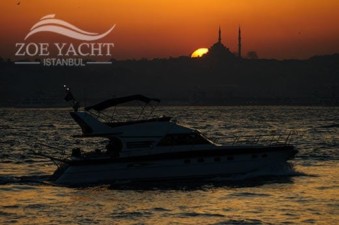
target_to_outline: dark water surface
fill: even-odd
[[[295,167],[274,171],[264,171],[223,180],[217,180],[200,184],[185,183],[175,184],[161,184],[113,187],[109,185],[77,188],[58,187],[45,182],[57,167],[48,160],[30,154],[36,142],[58,147],[69,154],[73,147],[79,146],[84,150],[91,150],[105,145],[106,141],[99,139],[78,140],[71,137],[81,131],[68,114],[69,109],[0,109],[0,224],[339,224],[339,108],[326,107],[246,107],[164,107],[157,110],[158,114],[172,116],[180,123],[198,129],[209,137],[220,142],[225,141],[224,136],[241,135],[277,134],[282,131],[295,133],[292,141],[300,151],[295,160],[290,161]],[[42,148],[43,152],[62,157],[62,150]]]

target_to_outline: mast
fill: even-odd
[[[219,25],[218,41],[218,43],[221,43],[221,29]]]

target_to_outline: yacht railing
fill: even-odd
[[[67,162],[67,158],[66,154],[65,149],[64,147],[54,146],[38,142],[35,142],[31,149],[29,153],[38,157],[45,158],[50,160],[59,168],[63,163]],[[55,150],[60,154],[57,154],[62,156],[62,158],[60,158],[53,156],[49,154],[44,153],[44,148],[46,148],[46,147],[50,149]]]

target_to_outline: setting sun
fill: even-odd
[[[102,40],[107,42],[115,43],[111,58],[120,59],[162,58],[183,56],[189,54],[199,46],[209,46],[216,41],[216,31],[219,25],[223,32],[222,43],[234,53],[237,49],[237,32],[240,24],[242,29],[242,50],[244,54],[254,51],[262,58],[288,59],[292,58],[306,59],[315,55],[333,54],[339,51],[338,39],[339,32],[337,28],[339,1],[335,0],[320,1],[316,0],[304,0],[294,1],[278,0],[274,1],[262,0],[253,1],[249,0],[228,1],[220,0],[191,0],[187,1],[173,0],[156,1],[152,0],[137,1],[125,0],[108,0],[90,1],[74,0],[71,4],[65,5],[56,0],[38,0],[34,1],[2,1],[1,8],[3,12],[0,16],[0,49],[0,56],[5,59],[10,58],[15,59],[15,44],[23,41],[33,25],[46,15],[55,14],[57,18],[68,22],[83,30],[96,33],[100,33],[116,24],[114,30]],[[44,32],[29,38],[29,41],[54,42],[70,42],[69,38]]]
[[[191,54],[191,58],[194,58],[201,57],[205,54],[208,53],[208,48],[200,48],[196,50]]]

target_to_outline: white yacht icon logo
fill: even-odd
[[[94,41],[102,38],[106,36],[114,29],[115,25],[115,24],[109,29],[105,32],[101,34],[97,33],[89,32],[83,30],[63,20],[57,19],[55,18],[55,14],[50,14],[41,18],[37,23],[33,25],[29,33],[26,35],[25,40],[34,34],[41,32],[51,32],[55,33],[75,39],[85,41]]]

